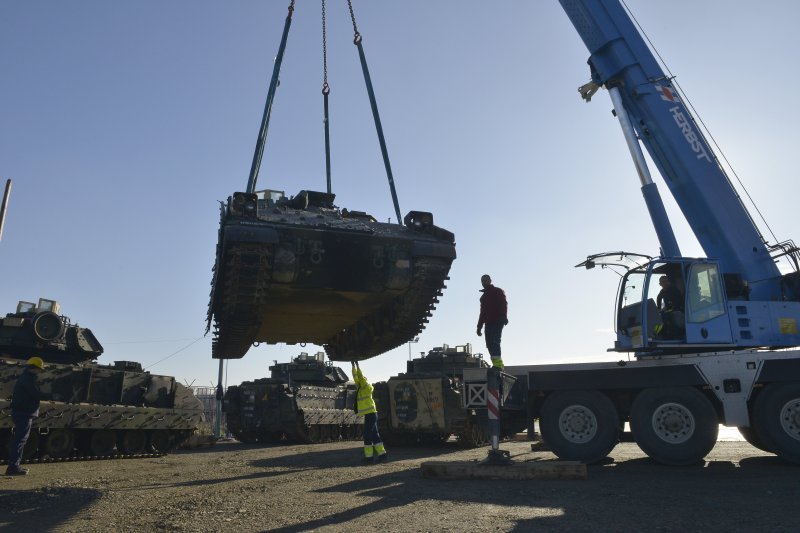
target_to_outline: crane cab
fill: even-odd
[[[615,317],[616,341],[612,351],[635,351],[639,355],[681,352],[713,351],[757,347],[788,347],[800,344],[797,325],[800,315],[800,303],[787,301],[750,301],[747,283],[739,276],[721,273],[719,264],[713,260],[692,258],[656,258],[628,270],[620,280]]]

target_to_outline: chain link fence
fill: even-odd
[[[217,395],[215,387],[205,386],[194,386],[190,387],[194,394],[202,403],[204,407],[205,422],[200,426],[200,433],[205,434],[213,434],[216,426],[217,410]],[[221,421],[221,429],[223,438],[226,434],[226,425],[225,414],[223,411]]]

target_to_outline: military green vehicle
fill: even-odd
[[[452,347],[445,345],[431,349],[426,355],[407,362],[407,372],[392,377],[387,381],[374,384],[374,397],[378,411],[379,432],[385,441],[392,444],[434,443],[446,441],[454,435],[461,444],[470,447],[480,446],[488,443],[488,421],[486,409],[466,408],[463,382],[465,369],[486,369],[490,367],[481,354],[473,354],[470,343]],[[509,437],[527,428],[524,402],[509,402],[509,398],[523,398],[509,390],[504,394],[505,402],[501,416],[500,438]]]
[[[97,364],[94,360],[103,353],[103,348],[90,330],[71,323],[69,318],[60,314],[58,301],[41,299],[36,303],[20,301],[15,312],[7,314],[0,323],[0,444],[0,454],[6,454],[12,434],[10,400],[17,377],[23,372],[26,360],[33,356],[41,357],[46,364],[38,379],[43,396],[39,416],[35,420],[25,451],[25,458],[69,458],[85,456],[134,455],[145,453],[166,452],[186,439],[197,429],[203,419],[203,405],[189,389],[176,382],[174,377],[156,375],[143,371],[139,362],[117,361],[110,365]]]
[[[277,443],[285,439],[290,442],[315,443],[342,439],[349,440],[361,438],[363,431],[363,419],[354,413],[355,387],[342,369],[325,362],[324,351],[312,356],[302,353],[291,361],[270,366],[271,377],[244,382],[238,386],[229,386],[222,403],[228,429],[238,441],[249,443]]]
[[[282,192],[266,190],[255,193],[235,193],[221,208],[221,219],[208,316],[208,329],[214,321],[213,358],[242,358],[254,342],[279,343],[312,343],[324,346],[329,358],[336,361],[363,360],[397,347],[415,336],[424,328],[443,290],[451,264],[456,255],[453,233],[434,225],[431,213],[411,211],[405,218],[404,224],[378,222],[367,213],[336,208],[333,194],[305,190],[289,200]]]

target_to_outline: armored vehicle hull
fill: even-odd
[[[166,452],[186,439],[198,428],[203,418],[203,406],[190,390],[176,382],[173,377],[153,375],[142,371],[139,363],[117,362],[113,365],[84,364],[68,365],[48,363],[38,378],[44,399],[41,403],[39,417],[34,420],[32,432],[25,453],[28,458],[38,455],[59,458],[77,455],[104,456],[116,454],[136,454],[154,452]],[[10,439],[13,423],[11,418],[10,399],[16,379],[24,369],[24,363],[0,359],[0,440],[5,443]]]
[[[58,302],[40,300],[39,306],[21,301],[16,313],[7,314],[0,326],[0,444],[11,440],[13,423],[11,417],[10,401],[17,378],[24,370],[26,358],[37,354],[45,361],[45,368],[39,374],[38,381],[43,397],[25,452],[25,458],[40,457],[62,458],[80,456],[128,455],[155,452],[166,452],[186,439],[198,428],[204,416],[202,403],[173,377],[156,375],[143,371],[139,363],[119,361],[111,365],[102,365],[91,361],[103,352],[103,348],[89,329],[70,324],[69,318],[58,315]],[[8,447],[3,444],[1,453],[6,453]]]
[[[469,344],[451,348],[446,345],[432,350],[425,356],[408,362],[406,372],[374,385],[374,395],[379,415],[379,430],[383,439],[392,444],[432,443],[445,441],[454,435],[462,445],[471,447],[480,446],[488,442],[488,417],[485,409],[466,409],[464,400],[463,373],[466,368],[489,368],[480,354],[473,355]],[[502,417],[501,438],[513,435],[527,427],[523,404],[520,409],[506,411]]]
[[[221,209],[221,220],[208,317],[210,327],[214,321],[213,358],[241,358],[254,342],[279,343],[312,343],[324,346],[329,358],[336,361],[367,359],[403,344],[422,331],[442,292],[452,262],[456,255],[453,234],[434,225],[430,213],[410,212],[403,225],[378,222],[366,213],[335,208],[332,194],[304,191],[289,201],[275,191],[263,191],[257,194],[235,193]]]
[[[228,429],[237,440],[248,443],[276,443],[285,439],[290,442],[313,443],[344,439],[348,440],[360,438],[363,433],[363,418],[358,417],[354,411],[355,389],[341,369],[323,363],[323,354],[312,357],[302,354],[290,363],[277,364],[271,367],[272,377],[243,383],[238,386],[228,387],[223,403]]]

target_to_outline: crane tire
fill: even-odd
[[[753,424],[757,435],[769,450],[788,462],[800,464],[800,383],[796,382],[771,383],[763,389],[756,399],[753,408]]]
[[[648,388],[639,393],[632,404],[630,425],[636,442],[647,455],[659,463],[682,466],[700,463],[716,444],[719,428],[718,416],[711,402],[697,389],[690,387]]]
[[[555,391],[546,398],[542,406],[539,423],[542,439],[560,459],[580,461],[590,465],[604,460],[619,441],[619,432],[620,420],[616,408],[608,396],[598,391],[587,390]]]
[[[754,427],[745,427],[741,426],[737,428],[739,432],[746,441],[753,446],[758,449],[770,453],[774,453],[764,443],[760,438],[756,432]]]

